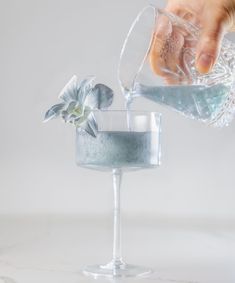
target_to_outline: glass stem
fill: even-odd
[[[113,180],[114,200],[114,221],[113,226],[114,224],[113,231],[113,261],[112,259],[113,265],[117,267],[123,264],[122,260],[121,249],[121,218],[120,191],[121,185],[122,173],[121,169],[114,169],[113,172]]]

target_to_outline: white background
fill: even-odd
[[[77,0],[43,0],[39,1],[25,0],[0,0],[0,92],[1,96],[0,111],[0,214],[72,214],[110,214],[112,205],[111,175],[77,168],[75,164],[74,151],[74,128],[59,121],[53,121],[47,124],[42,123],[43,116],[48,107],[57,102],[58,93],[74,73],[82,77],[92,74],[97,75],[97,81],[106,83],[116,91],[114,108],[123,108],[123,100],[118,86],[116,72],[120,50],[126,33],[137,12],[148,2],[144,0],[101,0],[97,1]],[[235,215],[234,201],[235,197],[235,123],[225,129],[213,129],[194,121],[188,120],[175,113],[143,100],[135,103],[134,108],[139,109],[159,110],[163,112],[162,166],[156,170],[145,171],[126,174],[123,180],[123,209],[125,214],[167,217],[233,219]],[[164,6],[164,2],[157,1],[158,6]]]

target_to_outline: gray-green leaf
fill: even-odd
[[[90,93],[87,95],[85,103],[90,107],[94,109],[94,108],[99,109],[103,109],[107,108],[112,104],[113,100],[114,93],[112,89],[103,84],[96,84]]]

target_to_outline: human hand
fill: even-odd
[[[220,49],[221,42],[226,32],[231,31],[235,28],[235,0],[169,0],[165,10],[175,14],[184,19],[200,27],[201,31],[199,39],[195,46],[196,52],[195,64],[198,71],[203,74],[210,72],[217,59]],[[155,34],[155,40],[153,42],[149,55],[151,67],[155,73],[166,78],[167,82],[172,80],[170,78],[168,81],[167,74],[162,70],[167,69],[174,72],[177,64],[180,66],[181,54],[182,49],[188,44],[185,39],[184,35],[175,30],[171,30],[171,35],[177,43],[173,50],[163,58],[162,54],[162,50],[166,49],[166,41],[162,40],[169,32],[167,23],[160,19]]]

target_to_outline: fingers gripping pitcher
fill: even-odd
[[[219,127],[227,126],[233,118],[235,110],[235,86],[234,82],[235,58],[235,44],[226,39],[223,40],[221,50],[217,62],[209,74],[200,74],[197,70],[195,65],[196,45],[198,41],[200,33],[200,29],[191,23],[175,15],[156,8],[153,6],[146,6],[139,14],[132,25],[125,40],[121,53],[118,72],[119,81],[128,105],[135,98],[140,97],[144,97],[160,104],[165,105],[173,109],[187,117],[201,121],[207,124]]]

